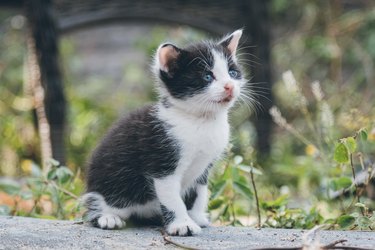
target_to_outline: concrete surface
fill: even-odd
[[[0,249],[88,249],[92,250],[97,249],[173,249],[178,247],[165,241],[161,233],[159,228],[129,228],[112,231],[93,228],[87,225],[79,224],[69,221],[58,221],[19,217],[0,216]],[[264,229],[258,230],[253,228],[243,227],[211,227],[202,230],[202,232],[199,236],[189,237],[169,237],[172,241],[190,248],[203,249],[252,249],[270,247],[293,247],[302,246],[302,238],[307,230]],[[320,231],[317,236],[322,244],[327,244],[342,239],[349,240],[343,245],[375,249],[375,232],[337,231]]]

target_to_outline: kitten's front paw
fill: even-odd
[[[193,221],[190,218],[189,220],[181,221],[175,221],[168,225],[166,229],[168,234],[170,235],[179,236],[191,236],[197,234],[198,234],[201,232],[201,228]]]
[[[210,222],[205,213],[194,213],[190,211],[189,210],[189,215],[193,221],[194,221],[201,227],[208,227],[210,224]]]
[[[97,222],[98,222],[98,226],[102,229],[119,229],[125,226],[125,223],[119,216],[110,214],[105,214],[100,217]]]

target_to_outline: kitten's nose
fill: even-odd
[[[228,83],[224,85],[225,92],[228,96],[232,96],[233,95],[233,91],[234,85],[232,83]]]

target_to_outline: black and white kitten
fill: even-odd
[[[147,106],[125,117],[113,126],[94,152],[88,166],[87,181],[87,192],[82,198],[87,209],[86,218],[94,225],[104,229],[122,228],[129,217],[148,218],[161,217],[168,234],[184,236],[200,233],[201,228],[209,225],[206,210],[208,198],[207,181],[209,169],[214,161],[220,158],[229,141],[230,129],[228,122],[228,112],[235,102],[246,82],[242,74],[236,58],[236,50],[243,31],[238,30],[218,42],[204,42],[195,44],[182,49],[168,43],[161,45],[156,52],[154,69],[158,80],[159,102],[154,105]]]

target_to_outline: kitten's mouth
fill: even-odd
[[[233,98],[233,96],[231,95],[229,96],[228,96],[218,101],[218,103],[222,104],[229,103]]]

